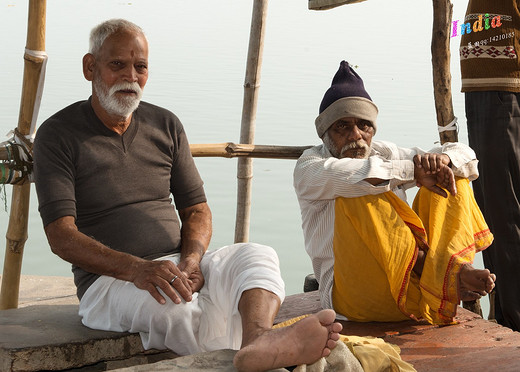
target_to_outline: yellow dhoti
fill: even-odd
[[[362,321],[394,321],[423,318],[434,324],[452,324],[459,301],[458,274],[462,265],[473,262],[475,253],[487,248],[492,243],[493,238],[474,199],[472,190],[467,179],[456,179],[457,195],[445,198],[422,187],[417,194],[412,209],[392,192],[355,198],[338,198],[335,203],[334,250],[334,281],[332,295],[334,309],[351,320]],[[420,279],[412,270],[416,261],[419,249],[427,252],[423,270]]]

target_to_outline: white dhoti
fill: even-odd
[[[210,251],[205,254],[201,262],[201,270],[205,279],[204,287],[198,293],[194,293],[192,301],[175,304],[166,295],[166,304],[160,305],[147,291],[137,288],[133,283],[102,275],[86,291],[80,302],[79,311],[83,324],[90,328],[122,332],[139,332],[145,349],[169,349],[181,355],[227,348],[232,349],[240,349],[242,334],[241,318],[238,309],[238,303],[244,291],[255,288],[265,289],[277,295],[282,303],[285,296],[284,284],[280,274],[278,256],[271,247],[252,243],[241,243],[223,247],[215,251]],[[178,263],[181,254],[176,254],[160,258]]]

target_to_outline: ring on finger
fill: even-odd
[[[174,285],[173,284],[178,277],[176,274],[170,281],[170,283],[169,281],[170,285]]]

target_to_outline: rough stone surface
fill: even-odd
[[[72,278],[53,277],[22,276],[20,288],[19,308],[0,311],[0,371],[22,371],[61,370],[86,366],[103,362],[108,366],[110,362],[117,367],[128,366],[130,360],[134,364],[148,362],[150,355],[158,354],[170,358],[177,357],[175,353],[155,350],[145,351],[138,334],[101,331],[90,329],[82,325],[78,312],[78,303]]]
[[[81,324],[77,305],[35,305],[17,309],[0,311],[0,357],[4,366],[9,365],[7,370],[20,371],[31,371],[43,369],[56,370],[79,367],[101,361],[125,358],[145,353],[140,338],[138,334],[99,331],[90,329]]]
[[[76,288],[72,277],[40,276],[34,276],[22,275],[20,283],[19,308],[35,305],[43,305],[64,304],[68,305],[73,304],[80,304],[76,295]]]
[[[157,372],[165,371],[178,372],[184,371],[197,372],[237,372],[232,363],[236,351],[232,350],[219,350],[216,351],[186,356],[170,360],[164,360],[153,364],[136,366],[115,370],[114,372],[148,372],[152,371]],[[270,372],[288,372],[288,369],[277,369]]]

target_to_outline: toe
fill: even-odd
[[[326,356],[330,355],[331,351],[332,350],[328,348],[324,348],[323,352],[322,353],[322,357],[328,357]]]
[[[332,324],[331,331],[334,332],[339,333],[343,329],[343,325],[340,323],[337,322]]]
[[[327,348],[331,350],[336,347],[337,342],[331,339],[330,338],[327,342]]]
[[[334,341],[338,341],[340,339],[340,335],[337,333],[332,333],[330,334],[329,335],[329,339],[333,340]]]
[[[334,322],[336,315],[335,311],[331,309],[324,309],[326,310],[322,310],[316,314],[319,320],[322,325],[327,326],[331,325]]]

